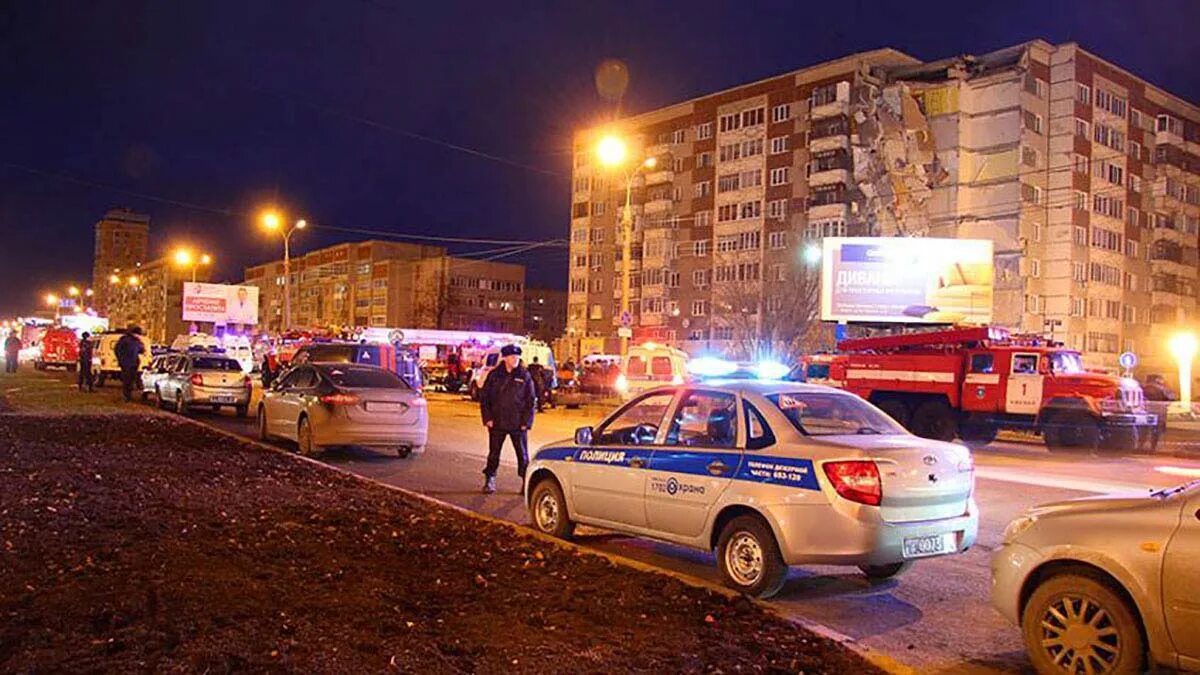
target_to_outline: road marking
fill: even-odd
[[[982,466],[976,465],[976,478],[1025,484],[1043,487],[1066,489],[1099,494],[1119,492],[1143,492],[1149,490],[1152,486],[1106,481],[1090,478],[1076,478],[1039,473],[1031,473],[1027,470]]]
[[[1200,477],[1200,468],[1181,467],[1177,466],[1164,465],[1155,467],[1155,471],[1170,475],[1192,478]]]

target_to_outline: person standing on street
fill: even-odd
[[[510,438],[517,458],[517,471],[523,482],[528,462],[527,434],[533,423],[536,401],[535,387],[531,374],[521,363],[521,348],[515,345],[506,345],[501,349],[502,365],[492,369],[486,378],[480,393],[482,419],[489,436],[489,452],[484,472],[485,480],[482,492],[489,495],[496,491],[496,474],[505,437]]]
[[[545,369],[539,362],[538,357],[534,356],[530,364],[527,369],[533,382],[536,399],[536,406],[537,412],[541,412],[544,406],[546,395],[544,373]]]
[[[17,337],[15,333],[10,333],[4,342],[5,354],[5,372],[9,373],[13,373],[17,372],[19,354],[22,344],[20,338]]]
[[[77,383],[80,391],[86,391],[91,394],[94,390],[93,363],[94,346],[90,338],[90,333],[84,331],[79,338],[77,371],[78,373]]]
[[[131,325],[118,340],[114,349],[121,373],[122,391],[125,402],[131,402],[134,385],[137,378],[141,355],[146,351],[140,337],[140,328]]]

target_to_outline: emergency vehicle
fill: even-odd
[[[51,366],[64,367],[69,370],[73,371],[77,368],[78,354],[78,338],[72,329],[61,327],[53,327],[46,330],[40,341],[40,353],[34,361],[34,369],[41,370]]]
[[[1145,411],[1142,390],[1137,380],[1084,370],[1080,353],[1038,336],[1013,335],[1002,328],[983,326],[907,334],[848,339],[839,342],[840,355],[821,358],[830,370],[822,382],[853,392],[875,404],[917,435],[947,441],[957,436],[970,445],[989,444],[1001,429],[1020,429],[1040,433],[1051,450],[1110,448],[1132,450],[1154,447],[1158,442],[1157,417]]]
[[[620,373],[617,377],[614,386],[619,396],[627,400],[647,390],[667,384],[682,384],[688,376],[688,354],[679,349],[651,342],[645,342],[640,344],[631,346],[622,361]]]

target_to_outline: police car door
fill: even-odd
[[[1013,352],[1011,356],[1010,370],[1006,389],[1005,412],[1012,414],[1037,414],[1041,406],[1044,378],[1041,370],[1040,355],[1036,353]]]
[[[571,474],[572,496],[576,514],[587,519],[641,528],[646,526],[645,490],[646,470],[654,445],[662,436],[663,421],[675,397],[676,390],[650,392],[632,401],[595,429],[591,445],[579,449]]]
[[[738,403],[736,394],[727,392],[692,389],[684,392],[667,429],[663,445],[656,448],[651,458],[646,487],[646,501],[650,528],[656,531],[682,537],[695,537],[701,533],[713,505],[730,482],[741,461]]]

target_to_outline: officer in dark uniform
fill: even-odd
[[[489,454],[484,471],[485,479],[483,494],[492,494],[496,489],[495,477],[499,464],[500,454],[506,437],[511,439],[517,458],[519,475],[523,482],[528,462],[527,432],[532,427],[536,404],[535,386],[529,372],[521,363],[521,349],[515,345],[506,345],[501,350],[502,362],[488,374],[480,393],[482,419],[489,433]]]
[[[123,399],[127,402],[132,401],[132,393],[140,365],[140,357],[144,353],[145,348],[139,337],[141,333],[140,327],[130,326],[118,340],[114,348],[115,355],[120,369]]]
[[[77,385],[80,391],[94,392],[94,380],[93,365],[94,345],[89,332],[83,332],[78,341]]]

